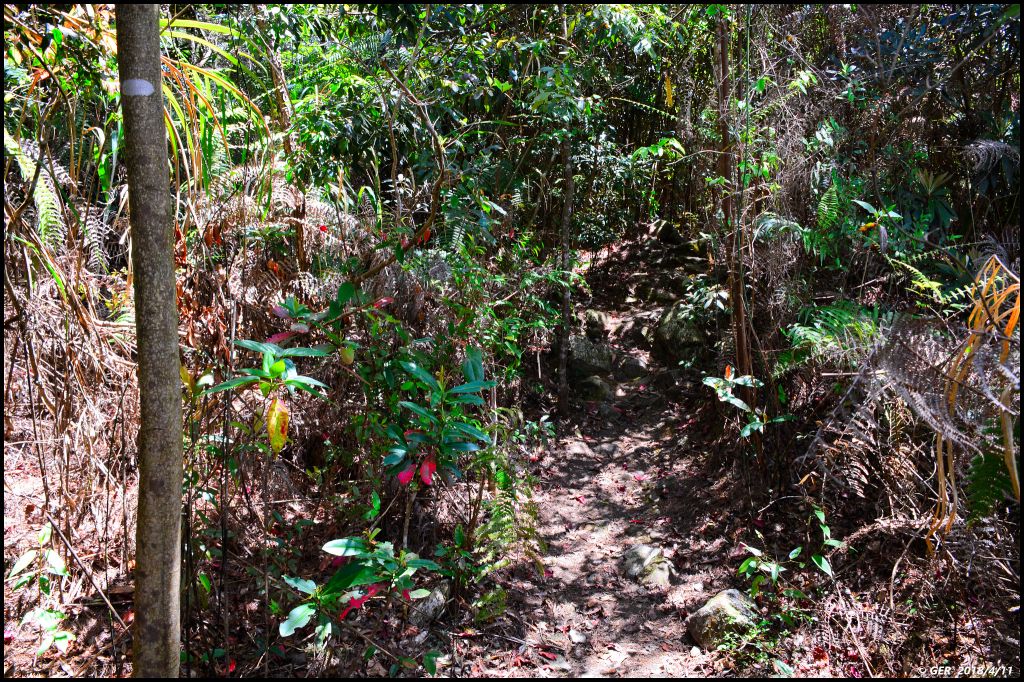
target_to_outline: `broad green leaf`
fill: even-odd
[[[286,584],[303,593],[308,595],[313,593],[316,590],[317,586],[315,582],[311,580],[293,577],[285,575],[282,578]]]
[[[76,640],[76,636],[72,633],[67,631],[59,631],[54,634],[52,643],[62,653],[66,653],[68,648],[72,642]]]
[[[436,661],[441,655],[439,651],[433,650],[426,652],[423,656],[423,664],[424,668],[429,674],[433,675],[437,673]]]
[[[352,537],[333,540],[325,544],[322,548],[323,551],[336,556],[356,556],[366,554],[368,550],[365,541],[361,538]]]
[[[422,407],[414,403],[407,401],[400,401],[399,405],[408,409],[420,416],[434,423],[438,423],[438,419],[428,412]]]
[[[53,574],[65,577],[69,575],[64,561],[57,552],[51,549],[47,549],[45,553],[47,568],[48,571]]]
[[[461,395],[458,395],[450,399],[450,402],[455,403],[479,406],[485,405],[484,400],[479,395],[471,394],[465,394]]]
[[[320,399],[327,399],[325,395],[314,388],[308,386],[306,382],[299,381],[297,379],[291,379],[284,382],[285,386],[292,387],[310,394]]]
[[[457,442],[446,443],[444,447],[450,450],[458,452],[475,452],[480,450],[480,446],[475,443],[464,441],[455,441]]]
[[[399,465],[405,458],[408,451],[404,448],[394,448],[389,451],[389,455],[384,458],[382,464],[387,467],[391,467]]]
[[[461,422],[456,422],[448,424],[450,427],[468,436],[484,442],[486,442],[490,440],[489,436],[479,429],[469,424]]]
[[[261,378],[254,376],[246,376],[242,377],[235,377],[206,390],[204,394],[208,395],[222,391],[229,390],[257,382]]]
[[[336,572],[324,587],[322,592],[325,598],[339,595],[352,588],[377,582],[379,578],[371,565],[356,562],[352,562],[343,567]]]
[[[316,610],[316,606],[310,603],[306,603],[292,609],[286,620],[281,623],[279,627],[279,632],[280,636],[285,637],[291,636],[296,630],[305,626],[312,617]]]
[[[339,286],[335,300],[335,303],[340,307],[342,307],[348,303],[356,293],[356,289],[352,282],[346,282]]]
[[[400,362],[401,366],[408,372],[435,391],[439,391],[440,389],[439,384],[433,376],[417,364],[408,362]]]
[[[832,568],[827,558],[820,555],[813,555],[812,560],[819,569],[830,577],[834,578]]]
[[[8,576],[7,580],[14,578],[28,567],[36,557],[38,553],[35,549],[26,552],[18,559]]]
[[[450,394],[459,394],[476,393],[486,389],[493,388],[497,383],[493,381],[474,381],[456,387],[447,392]]]
[[[251,340],[234,340],[235,345],[246,349],[263,354],[269,354],[272,356],[277,356],[283,352],[283,349],[275,344],[255,341]]]
[[[331,352],[322,348],[307,348],[301,347],[299,348],[291,348],[282,350],[278,353],[278,357],[327,357]]]
[[[440,571],[441,569],[438,564],[430,560],[419,558],[413,559],[407,562],[407,565],[411,567],[422,568],[433,571]]]

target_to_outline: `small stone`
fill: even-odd
[[[703,653],[699,646],[693,646],[690,651],[691,656],[699,656]]]
[[[625,554],[623,560],[623,572],[629,577],[653,588],[666,589],[671,586],[673,571],[672,565],[664,555],[663,550],[646,544],[638,544],[630,548]]]
[[[646,361],[638,357],[627,355],[620,361],[617,371],[618,375],[627,380],[637,379],[646,376],[649,372],[649,367]]]
[[[741,633],[753,626],[757,615],[753,602],[746,595],[735,589],[730,589],[721,592],[711,599],[700,609],[689,616],[686,621],[687,630],[696,642],[706,650],[714,649],[723,642],[728,633]]]
[[[575,644],[581,644],[585,643],[588,639],[586,635],[574,629],[570,629],[568,633],[570,640]]]
[[[416,608],[412,612],[409,619],[412,624],[418,627],[424,627],[441,615],[445,608],[450,591],[450,584],[446,581],[435,587],[427,597],[421,601],[415,604]]]
[[[590,309],[585,312],[584,317],[586,334],[589,339],[596,342],[599,341],[608,335],[611,324],[611,319],[608,314],[597,310]]]
[[[577,384],[576,389],[577,393],[585,400],[602,401],[608,399],[613,393],[612,387],[605,381],[597,376],[591,376]]]

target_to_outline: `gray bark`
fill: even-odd
[[[174,255],[174,235],[171,217],[169,166],[161,78],[158,5],[118,5],[116,19],[119,73],[125,133],[133,259],[141,417],[138,441],[140,479],[135,578],[135,619],[133,645],[133,668],[135,677],[179,677],[180,628],[180,569],[182,462],[181,397]]]

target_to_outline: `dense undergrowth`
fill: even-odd
[[[467,610],[480,627],[503,617],[505,595],[491,577],[512,564],[545,570],[528,463],[554,442],[557,395],[566,347],[582,325],[566,302],[589,289],[582,263],[638,242],[694,252],[672,290],[632,287],[632,303],[665,305],[704,341],[662,355],[673,376],[701,375],[701,402],[721,401],[714,441],[750,473],[748,509],[761,538],[737,574],[770,614],[750,640],[773,661],[772,640],[807,632],[857,655],[826,664],[841,674],[905,674],[940,660],[981,661],[1005,651],[1019,603],[1019,5],[900,6],[554,5],[532,6],[170,6],[163,23],[164,90],[171,155],[185,424],[183,658],[187,670],[212,674],[287,673],[305,647],[311,673],[434,671],[445,640],[417,636],[446,602]],[[134,557],[136,386],[132,269],[112,8],[105,5],[5,6],[5,597],[5,666],[10,636],[32,659],[19,672],[41,672],[76,656],[78,674],[120,674],[131,606],[113,602],[129,583]],[[850,590],[873,596],[870,628],[854,628]],[[86,592],[106,600],[94,613],[72,607]],[[747,666],[752,648],[739,643],[724,654]],[[953,629],[953,642],[936,647],[927,634]],[[966,613],[991,615],[962,635]],[[834,566],[866,565],[837,581]]]

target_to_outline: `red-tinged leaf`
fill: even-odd
[[[580,495],[575,498],[580,504],[585,504],[586,502],[586,496],[582,495]]]
[[[399,473],[397,477],[399,481],[403,485],[408,485],[412,480],[415,474],[416,466],[411,464],[408,468]]]
[[[727,365],[725,369],[724,378],[728,380],[731,380],[733,374],[733,370],[731,366],[732,365]]]
[[[436,463],[432,454],[425,459],[420,468],[420,476],[425,485],[431,485],[434,472],[436,471]]]
[[[341,613],[338,620],[344,620],[350,611],[361,607],[373,596],[380,590],[379,585],[373,584],[368,587],[366,593],[360,597],[350,599],[347,606]]]
[[[765,526],[765,522],[762,518],[759,517],[753,520],[754,525],[759,528],[764,528]]]
[[[557,656],[552,653],[544,651],[538,651],[538,654],[544,658],[552,661],[557,660]]]
[[[227,667],[227,671],[229,674],[234,672],[236,668],[236,661],[232,658],[231,657],[228,661]]]
[[[637,518],[633,519],[629,519],[629,523],[636,524],[640,524],[644,523],[643,519]]]
[[[391,304],[395,300],[391,297],[384,297],[379,299],[374,303],[374,307],[378,309],[384,306]]]
[[[331,568],[338,568],[348,562],[349,557],[338,556],[334,558],[331,562]]]
[[[10,644],[15,638],[15,632],[11,629],[5,628],[4,633],[4,644]]]
[[[403,589],[402,592],[402,597],[407,601],[411,601],[410,591],[407,589]]]
[[[279,305],[275,305],[272,309],[272,313],[276,316],[282,318],[290,318],[290,314],[287,309]]]
[[[320,231],[324,233],[325,233],[329,230],[328,229],[326,225],[320,225],[319,228]]]
[[[297,335],[293,332],[289,331],[283,331],[270,336],[266,340],[268,343],[279,344]]]

